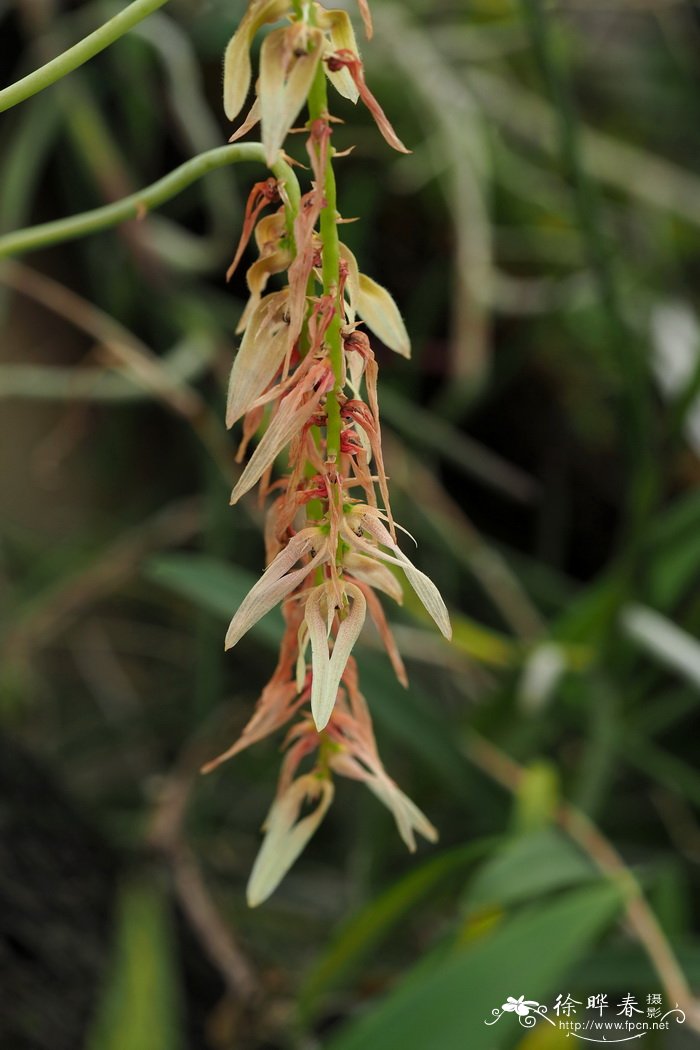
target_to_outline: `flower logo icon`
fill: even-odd
[[[502,1010],[506,1012],[513,1012],[520,1016],[526,1016],[530,1014],[530,1009],[540,1006],[536,1001],[526,1000],[524,996],[521,996],[517,999],[509,996],[504,1004],[502,1004]]]

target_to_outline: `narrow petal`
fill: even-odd
[[[405,666],[379,600],[370,586],[365,584],[361,586],[367,602],[370,616],[376,627],[398,680],[404,688],[408,688],[408,680]]]
[[[265,824],[266,832],[264,840],[253,867],[247,887],[247,899],[250,907],[255,907],[268,898],[301,853],[319,826],[333,799],[334,790],[332,782],[312,774],[307,774],[294,781],[284,794],[274,802]],[[297,819],[306,799],[313,801],[317,800],[316,809],[301,819]]]
[[[371,39],[373,35],[373,24],[370,9],[367,0],[358,0],[358,6],[363,23],[367,40]]]
[[[426,610],[432,618],[445,638],[449,640],[452,636],[452,630],[448,610],[437,587],[429,577],[414,566],[403,552],[397,549],[397,556],[408,580]]]
[[[274,732],[288,721],[294,709],[294,702],[297,696],[297,691],[293,682],[280,682],[274,679],[264,689],[253,713],[238,739],[225,751],[202,766],[201,773],[209,773],[251,745],[260,741]]]
[[[323,33],[321,29],[304,27],[305,40],[301,39],[299,31],[302,27],[295,25],[272,31],[264,41],[261,49],[259,94],[261,107],[262,138],[268,164],[273,163],[289,131],[293,125],[309,93],[323,50]]]
[[[243,122],[235,132],[229,137],[228,142],[231,143],[236,142],[256,126],[260,121],[260,106],[259,99],[256,97],[248,113]]]
[[[365,368],[365,361],[357,354],[351,354],[346,358],[347,374],[347,383],[357,399],[361,399],[361,383]],[[371,448],[368,437],[362,428],[355,428],[363,447],[367,453],[368,461],[371,459]]]
[[[289,325],[287,313],[288,293],[284,290],[264,296],[251,314],[233,366],[229,382],[226,416],[226,426],[230,428],[239,418],[247,412],[255,400],[269,385],[283,361],[289,341]]]
[[[338,774],[363,782],[392,813],[401,837],[411,852],[416,850],[415,831],[432,843],[438,840],[438,832],[422,812],[399,788],[385,771],[377,756],[360,752],[357,757],[341,750],[330,758],[331,769]]]
[[[381,134],[390,146],[400,152],[405,153],[411,152],[402,142],[397,135],[381,106],[370,90],[365,80],[362,62],[358,54],[350,49],[340,49],[328,59],[327,64],[330,71],[336,71],[343,66],[347,67],[358,89],[360,97],[370,112]]]
[[[403,357],[410,358],[411,354],[410,339],[403,320],[394,299],[385,288],[366,275],[359,274],[359,296],[356,303],[357,312],[374,334],[388,347]]]
[[[253,38],[258,29],[266,23],[274,22],[289,12],[290,8],[289,0],[252,0],[226,50],[224,60],[224,111],[229,120],[234,120],[244,104],[250,85],[252,73],[249,53]]]
[[[295,686],[297,693],[301,693],[306,676],[306,652],[309,642],[309,635],[307,626],[305,620],[300,626],[298,634],[298,651],[295,672]]]

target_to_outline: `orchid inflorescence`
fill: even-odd
[[[389,348],[408,358],[411,348],[402,318],[389,292],[359,271],[354,255],[339,240],[333,160],[343,155],[333,149],[326,79],[345,98],[366,103],[386,141],[395,149],[407,152],[366,83],[352,24],[347,12],[289,0],[252,0],[225,54],[224,105],[229,120],[238,118],[252,80],[249,50],[256,32],[265,24],[286,20],[289,24],[271,30],[262,43],[255,102],[232,141],[260,123],[267,164],[273,164],[306,102],[308,110],[306,149],[311,171],[311,187],[297,203],[282,180],[271,177],[254,185],[248,200],[240,242],[227,276],[233,274],[253,233],[259,256],[246,272],[250,297],[238,326],[243,338],[231,372],[226,421],[229,427],[243,419],[243,435],[237,458],[242,463],[250,442],[265,423],[264,432],[232,491],[232,504],[259,483],[262,498],[272,496],[265,529],[267,568],[235,613],[225,639],[229,649],[266,613],[281,603],[285,629],[277,665],[238,741],[204,769],[210,769],[291,722],[277,795],[265,824],[266,835],[248,883],[248,902],[255,906],[271,894],[320,824],[333,798],[333,773],[361,781],[392,811],[407,848],[415,850],[415,831],[434,842],[435,828],[386,773],[378,755],[368,706],[359,688],[357,665],[351,653],[368,613],[377,627],[400,683],[407,685],[405,669],[376,592],[382,592],[400,604],[404,593],[395,570],[399,568],[445,637],[451,634],[448,612],[435,584],[414,566],[398,544],[383,461],[377,395],[377,362],[362,322]],[[273,482],[273,464],[286,447],[289,471]],[[270,276],[287,272],[282,290],[266,291]],[[372,35],[371,17],[365,0],[359,2],[367,37]]]

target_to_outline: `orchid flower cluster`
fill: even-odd
[[[224,106],[230,120],[238,118],[252,80],[249,50],[256,32],[268,23],[286,22],[268,33],[262,44],[255,102],[231,141],[259,124],[267,162],[273,164],[306,103],[309,115],[304,128],[312,187],[298,200],[281,179],[270,178],[254,186],[247,203],[242,235],[228,277],[234,272],[253,233],[259,256],[246,272],[250,296],[238,327],[243,337],[231,372],[226,421],[229,428],[242,419],[243,434],[237,457],[241,463],[254,436],[263,432],[232,493],[232,504],[259,483],[262,498],[271,497],[265,530],[267,568],[235,613],[225,638],[228,650],[266,613],[280,603],[285,625],[277,666],[239,740],[205,767],[207,771],[283,727],[288,727],[278,792],[264,826],[266,834],[248,883],[248,904],[257,905],[271,894],[319,826],[333,799],[333,774],[361,781],[393,812],[403,842],[414,851],[416,832],[434,842],[436,829],[387,774],[378,755],[368,706],[359,688],[357,665],[351,653],[368,613],[379,632],[400,683],[407,685],[405,669],[376,592],[402,603],[403,590],[395,570],[400,569],[445,637],[452,635],[447,609],[434,583],[411,563],[398,544],[382,454],[375,356],[362,322],[389,348],[408,358],[411,349],[404,324],[390,293],[360,271],[352,252],[340,242],[333,161],[342,156],[332,145],[334,119],[328,109],[327,80],[345,98],[366,103],[386,141],[398,151],[407,152],[366,83],[352,24],[347,12],[289,0],[253,0],[225,53]],[[273,481],[274,461],[287,448],[288,472]],[[367,38],[373,32],[367,3],[359,0]],[[286,273],[282,290],[267,291],[269,277]]]

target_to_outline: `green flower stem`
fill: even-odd
[[[215,148],[189,160],[150,186],[114,203],[67,218],[12,232],[0,238],[0,258],[16,255],[88,235],[114,226],[127,220],[141,217],[150,210],[160,206],[209,172],[232,163],[247,162],[265,163],[265,151],[260,143],[244,143]],[[284,181],[292,218],[298,211],[300,196],[298,181],[290,166],[281,157],[270,167],[277,180]]]
[[[336,186],[332,162],[332,148],[329,149],[324,178],[324,195],[326,202],[320,216],[320,231],[322,243],[322,269],[324,294],[336,296],[337,308],[326,334],[329,356],[335,378],[335,396],[327,397],[327,434],[326,438],[327,456],[329,460],[337,459],[340,452],[341,417],[338,395],[341,391],[343,378],[343,365],[341,331],[341,304],[339,300],[339,278],[340,252],[337,222]],[[320,62],[308,100],[310,121],[326,118],[328,109],[325,70]]]
[[[61,54],[47,63],[13,84],[0,91],[0,113],[34,95],[57,81],[83,64],[110,45],[126,33],[134,26],[163,5],[168,0],[136,0],[97,29]]]

